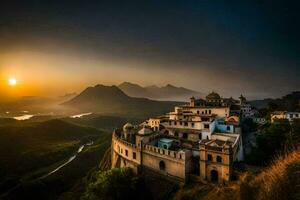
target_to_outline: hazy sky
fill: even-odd
[[[156,84],[160,86],[169,83],[204,92],[217,91],[224,96],[236,96],[242,93],[251,98],[258,98],[280,96],[294,90],[300,90],[300,23],[299,3],[290,3],[286,1],[266,1],[260,0],[244,1],[158,0],[120,1],[39,1],[13,1],[1,2],[0,11],[0,92],[7,94],[30,95],[61,95],[67,92],[78,92],[88,86],[98,84],[118,84],[124,81],[134,82],[143,85]],[[7,79],[15,75],[19,84],[14,88],[7,86]]]

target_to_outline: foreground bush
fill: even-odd
[[[91,182],[88,186],[84,196],[80,199],[85,200],[111,200],[134,199],[141,199],[141,198],[145,199],[146,194],[144,185],[143,181],[139,177],[135,176],[132,170],[128,168],[123,169],[119,169],[115,168],[108,171],[96,173]]]

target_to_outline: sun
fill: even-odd
[[[17,80],[15,78],[11,78],[8,80],[8,84],[11,86],[15,86],[17,84]]]

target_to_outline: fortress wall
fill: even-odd
[[[112,142],[112,159],[113,167],[131,167],[128,165],[134,165],[136,168],[136,166],[141,164],[141,152],[139,148],[132,144],[122,140],[115,135],[113,135]],[[119,164],[117,164],[117,159],[119,159],[121,160]]]
[[[180,152],[170,151],[156,147],[151,150],[149,145],[146,145],[143,149],[143,166],[144,166],[162,174],[177,178],[183,181],[185,180],[186,176],[186,164],[187,156],[187,155],[189,155],[184,152]],[[164,163],[162,168],[162,162]],[[190,166],[188,166],[188,169],[190,169]]]

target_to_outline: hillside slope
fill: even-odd
[[[257,175],[254,175],[248,172],[240,176],[240,181],[236,182],[232,182],[227,185],[222,186],[212,185],[206,185],[199,183],[195,183],[181,188],[174,196],[174,200],[186,199],[203,200],[212,200],[216,199],[221,200],[229,200],[233,199],[248,200],[293,200],[300,199],[300,151],[296,151],[288,154],[287,156],[278,158],[270,167],[265,168],[262,172]]]
[[[83,112],[96,112],[104,114],[125,115],[134,115],[139,116],[143,115],[152,116],[159,115],[171,110],[174,106],[179,104],[179,102],[161,101],[157,101],[151,100],[144,98],[137,98],[131,97],[127,95],[116,86],[111,86],[97,85],[94,87],[90,87],[86,89],[77,96],[69,101],[64,103],[63,105],[77,110]]]
[[[76,152],[80,145],[89,141],[99,139],[109,134],[97,130],[97,129],[79,126],[60,120],[50,120],[50,121],[34,123],[26,122],[18,122],[0,126],[0,194],[6,192],[9,188],[18,184],[25,176],[28,178],[32,175],[36,176],[40,173],[45,173],[56,165],[68,158],[75,152]],[[51,168],[46,169],[51,166]]]

